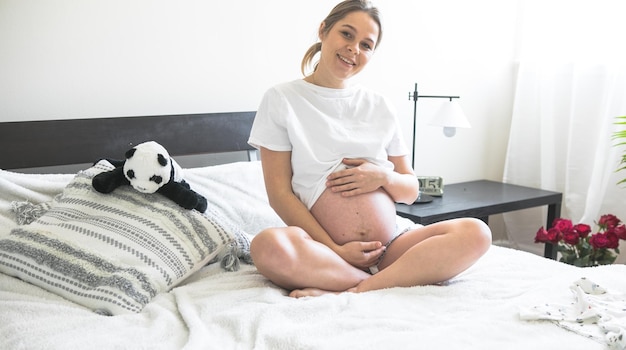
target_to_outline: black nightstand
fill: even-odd
[[[434,197],[433,201],[428,203],[408,205],[402,204],[396,204],[396,210],[399,215],[421,224],[428,224],[448,219],[463,217],[475,217],[487,222],[489,215],[497,214],[546,205],[548,206],[547,221],[546,227],[550,227],[554,219],[560,216],[562,197],[562,193],[515,185],[485,180],[445,185],[443,197]],[[544,257],[556,259],[556,248],[551,244],[546,244],[544,250]]]

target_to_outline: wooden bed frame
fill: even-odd
[[[255,112],[239,112],[169,115],[58,120],[11,122],[0,123],[0,169],[16,169],[86,163],[91,163],[103,158],[121,158],[127,150],[144,141],[153,140],[163,145],[172,156],[190,155],[242,151],[248,151],[248,158],[256,158],[254,148],[247,143]]]

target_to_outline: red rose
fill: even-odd
[[[547,231],[548,242],[555,244],[559,242],[560,241],[562,237],[562,232],[555,228],[552,228]]]
[[[592,246],[594,249],[607,248],[608,242],[606,235],[605,235],[601,233],[596,233],[590,237],[589,242]]]
[[[578,233],[581,238],[584,238],[588,236],[588,235],[591,231],[591,227],[588,225],[581,223],[574,226],[574,230]]]
[[[620,238],[618,239],[626,240],[626,225],[622,224],[622,225],[615,227],[614,230],[615,234]]]
[[[613,228],[619,225],[621,221],[622,220],[618,219],[615,215],[610,214],[606,214],[606,215],[601,216],[598,222],[598,225],[603,229],[608,229]]]
[[[564,232],[562,236],[565,243],[572,245],[574,245],[578,244],[580,237],[578,232],[574,230],[569,230],[571,231]]]
[[[561,236],[560,232],[559,232],[553,228],[549,230],[545,230],[545,229],[546,228],[542,227],[537,231],[535,238],[535,243],[551,243],[555,244],[558,243],[561,238]]]
[[[608,248],[615,249],[619,247],[619,238],[616,233],[613,230],[605,232],[609,243],[608,244]]]
[[[535,238],[535,243],[544,243],[549,242],[547,232],[543,226],[537,231]]]
[[[611,249],[617,248],[619,244],[619,240],[616,235],[610,232],[605,233],[597,233],[591,236],[589,240],[590,244],[596,249],[608,248]]]
[[[572,221],[568,219],[556,218],[553,224],[553,228],[557,229],[558,231],[563,232],[569,231],[573,229]]]

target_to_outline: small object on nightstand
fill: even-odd
[[[417,176],[418,180],[420,189],[419,194],[417,198],[414,203],[428,203],[433,201],[433,196],[439,197],[443,195],[443,178],[436,176]]]
[[[443,195],[443,181],[442,177],[436,176],[417,176],[418,180],[420,189],[420,194],[422,193],[431,196],[436,196],[438,197]]]

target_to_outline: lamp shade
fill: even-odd
[[[449,137],[454,136],[457,128],[472,128],[464,113],[457,101],[457,99],[450,99],[450,101],[444,102],[439,109],[432,120],[428,124],[432,126],[439,126],[444,128],[444,134]]]

